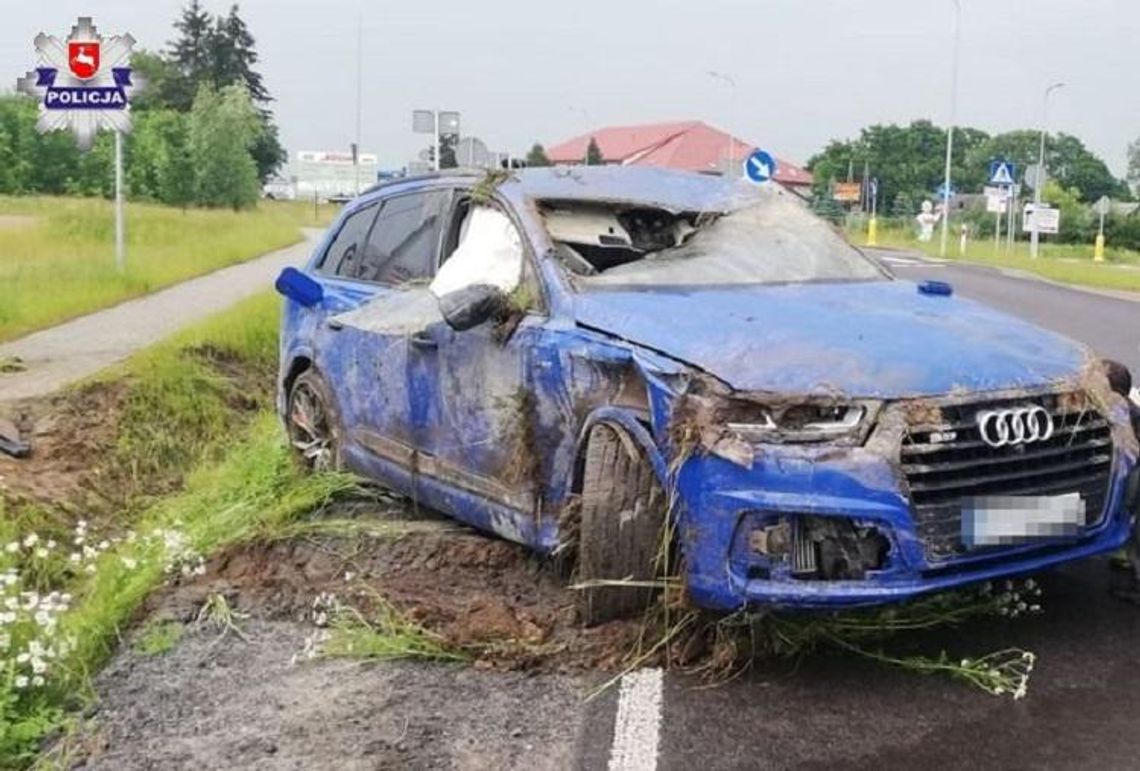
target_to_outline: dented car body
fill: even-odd
[[[1111,390],[1097,361],[1076,343],[951,294],[945,286],[901,282],[843,241],[788,193],[727,183],[722,179],[646,168],[535,169],[493,177],[439,176],[387,184],[348,204],[303,270],[278,281],[287,298],[281,339],[280,408],[286,414],[292,387],[304,372],[318,373],[328,387],[337,451],[344,464],[455,518],[550,554],[573,544],[584,444],[594,425],[618,426],[629,453],[643,453],[668,496],[685,589],[696,605],[723,610],[759,603],[806,608],[885,602],[981,580],[1029,572],[1118,548],[1128,536],[1138,448],[1125,399]],[[491,285],[507,303],[456,324],[442,300]]]

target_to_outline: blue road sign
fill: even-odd
[[[1016,177],[1016,167],[1013,163],[1000,159],[996,159],[990,162],[989,171],[989,185],[994,186],[1014,186]]]
[[[949,192],[947,196],[945,181],[939,185],[935,192],[938,198],[943,199],[957,195],[957,189],[951,185]]]
[[[745,176],[752,182],[756,184],[762,184],[768,181],[775,175],[777,167],[775,159],[767,152],[761,149],[757,149],[746,159],[744,164]]]

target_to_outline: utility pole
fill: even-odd
[[[359,158],[362,128],[362,18],[358,10],[357,28],[356,73],[356,104],[355,127],[355,142],[353,148],[353,157],[355,188],[355,192],[358,196],[361,191],[360,168]]]
[[[1034,218],[1032,224],[1030,236],[1030,255],[1033,259],[1038,257],[1039,249],[1039,235],[1037,213],[1041,203],[1043,186],[1047,177],[1045,163],[1045,148],[1048,114],[1048,101],[1052,92],[1064,86],[1063,82],[1057,82],[1047,87],[1044,91],[1037,171],[1037,178],[1034,185]]]
[[[125,273],[125,234],[123,188],[123,160],[122,131],[114,130],[114,173],[115,195],[115,247],[116,269],[119,274]]]
[[[947,253],[949,206],[951,191],[951,170],[953,139],[955,129],[958,83],[961,10],[960,0],[953,0],[955,11],[953,35],[950,113],[950,117],[947,133],[946,149],[942,198],[943,204],[941,230],[940,256],[945,258]]]

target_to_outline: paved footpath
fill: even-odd
[[[0,346],[0,358],[19,357],[27,367],[23,372],[0,375],[0,403],[26,397],[46,394],[89,376],[186,326],[222,310],[247,297],[272,286],[273,280],[283,267],[303,263],[320,231],[305,230],[306,240],[251,260],[216,271],[28,335]]]

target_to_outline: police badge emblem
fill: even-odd
[[[132,79],[130,56],[135,40],[128,34],[104,38],[99,35],[90,17],[80,17],[66,40],[40,33],[34,40],[38,59],[36,68],[17,80],[17,90],[37,98],[41,107],[36,127],[41,133],[54,130],[72,130],[81,150],[89,150],[100,128],[128,134],[131,126],[128,93],[136,91],[145,84]]]

